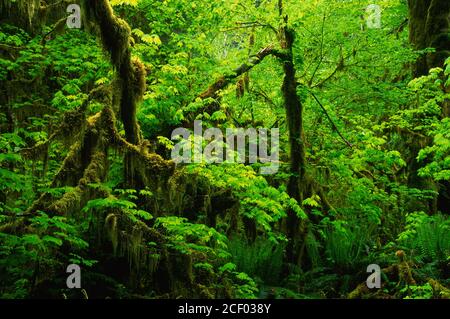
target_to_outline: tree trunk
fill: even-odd
[[[117,72],[117,76],[115,84],[116,93],[115,97],[120,110],[120,117],[124,126],[126,139],[130,143],[134,145],[141,145],[142,139],[136,117],[136,112],[137,104],[142,98],[145,91],[146,79],[146,74],[144,66],[139,59],[131,57],[131,48],[130,44],[131,30],[127,23],[123,20],[115,16],[108,1],[104,0],[98,1],[88,1],[84,0],[84,11],[86,18],[86,23],[93,21],[98,27],[104,47],[111,55],[111,61]],[[143,187],[143,180],[138,171],[139,161],[132,153],[126,152],[124,160],[124,177],[127,187],[135,188],[139,188]]]
[[[409,39],[415,50],[422,50],[426,48],[434,48],[435,52],[424,54],[419,58],[413,66],[413,76],[417,77],[428,74],[428,69],[436,67],[442,67],[446,58],[450,56],[450,38],[449,34],[450,18],[450,1],[446,0],[408,0],[409,12]]]
[[[295,37],[294,31],[287,26],[288,21],[288,17],[284,16],[285,25],[280,29],[280,44],[285,53],[282,63],[283,63],[284,77],[281,90],[283,95],[289,136],[290,156],[290,175],[287,188],[287,192],[291,198],[293,198],[301,205],[305,196],[306,186],[305,150],[303,128],[303,107],[300,99],[297,93],[296,69],[293,61],[293,48]],[[287,224],[287,234],[289,241],[286,252],[286,262],[300,266],[302,257],[302,244],[306,230],[296,212],[291,209],[288,211]],[[280,16],[283,16],[283,7],[282,0],[279,0],[279,6]]]

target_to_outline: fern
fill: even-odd
[[[324,232],[325,240],[325,254],[327,257],[328,262],[330,262],[332,266],[345,270],[352,270],[359,267],[364,264],[365,250],[369,243],[370,233],[367,229],[356,227],[351,228],[347,226],[345,228],[343,222],[334,222],[326,228]]]
[[[275,244],[275,243],[267,239],[260,238],[253,243],[247,243],[246,238],[234,237],[229,243],[230,251],[233,257],[233,262],[236,266],[237,270],[248,274],[252,277],[257,277],[270,284],[278,284],[281,276],[284,249],[285,245],[282,243]]]
[[[417,260],[421,262],[445,262],[450,256],[450,219],[441,215],[429,216],[422,212],[417,212],[408,215],[406,218],[407,224],[404,232],[400,233],[397,240],[402,247],[411,251],[412,253],[417,252]]]
[[[417,230],[417,246],[421,253],[420,257],[427,261],[445,261],[450,255],[450,224],[448,220],[446,221],[443,216],[438,215],[433,218],[430,218],[430,221],[420,225]]]

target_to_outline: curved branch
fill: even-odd
[[[341,134],[341,133],[329,115],[325,108],[313,92],[308,90],[313,97],[320,106],[323,111],[328,119],[332,126],[334,131],[338,133],[338,134],[345,143],[345,144],[351,148],[354,146]]]
[[[250,56],[248,63],[244,63],[235,69],[234,69],[232,73],[228,75],[222,76],[216,80],[213,84],[208,87],[208,89],[201,93],[197,98],[205,99],[208,98],[216,98],[219,90],[223,89],[233,81],[233,80],[247,72],[257,65],[261,63],[266,56],[276,53],[272,46],[267,46],[259,51],[257,54]]]

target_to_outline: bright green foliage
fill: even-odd
[[[102,199],[97,199],[89,201],[83,209],[83,211],[87,213],[90,211],[122,211],[128,214],[129,217],[136,221],[140,219],[145,220],[149,220],[153,218],[151,214],[143,210],[136,209],[136,204],[130,201],[122,199],[118,199],[114,196],[110,196],[110,197]]]
[[[219,273],[224,274],[233,275],[236,280],[236,284],[233,285],[233,287],[236,291],[236,297],[244,299],[255,299],[258,292],[258,288],[254,280],[250,276],[243,272],[236,271],[237,266],[230,262],[219,268]]]
[[[68,29],[52,20],[53,16],[26,31],[15,25],[15,16],[0,24],[0,298],[75,297],[65,289],[65,267],[70,263],[82,264],[86,293],[95,298],[257,298],[345,298],[367,279],[366,266],[374,263],[389,271],[382,276],[383,288],[360,296],[379,298],[446,298],[449,285],[450,227],[448,215],[450,170],[450,122],[449,117],[450,59],[417,78],[411,77],[411,68],[420,56],[434,51],[433,47],[414,52],[408,33],[408,6],[405,0],[324,0],[282,1],[284,17],[279,15],[279,1],[273,0],[109,0],[120,23],[130,27],[129,43],[134,67],[145,69],[145,92],[137,104],[136,116],[144,143],[133,147],[114,134],[126,139],[120,100],[136,88],[135,77],[121,83],[128,68],[113,68],[101,45],[105,42],[119,43],[84,20],[82,29]],[[204,128],[280,128],[280,170],[274,175],[259,175],[260,164],[199,164],[177,165],[173,172],[162,168],[175,144],[170,135],[175,127],[192,128],[194,119],[203,121]],[[304,177],[300,182],[301,197],[294,196],[287,186],[292,179],[289,119],[283,94],[285,51],[281,36],[285,27],[295,35],[292,60],[297,73],[293,80],[302,108],[301,142],[305,149]],[[382,8],[381,28],[367,28],[365,8],[374,2]],[[236,78],[236,68],[249,65],[263,48],[274,51],[244,74]],[[65,118],[81,106],[90,97],[80,128]],[[97,151],[105,155],[104,172],[86,170]],[[56,201],[76,199],[69,215],[51,206]],[[399,273],[400,264],[410,270],[416,285],[407,285]],[[299,262],[286,262],[294,241],[299,241]],[[300,222],[293,237],[289,230],[293,219]],[[117,89],[124,83],[130,84],[125,93]],[[111,92],[112,104],[100,95]],[[101,117],[112,107],[113,118]],[[85,181],[94,175],[95,184]]]
[[[48,274],[62,266],[62,260],[57,260],[53,257],[56,251],[63,253],[68,249],[74,253],[82,254],[88,247],[88,243],[80,237],[80,229],[75,225],[67,222],[67,218],[58,216],[50,217],[45,212],[39,212],[39,215],[31,219],[31,227],[35,228],[35,233],[18,236],[0,233],[0,264],[2,288],[0,291],[0,298],[24,298],[32,292],[36,283],[36,269],[42,269],[41,277]],[[84,260],[83,264],[89,266],[94,264],[96,260],[85,260],[78,255],[79,259]],[[69,263],[69,256],[65,255],[64,260]]]
[[[240,214],[255,221],[262,231],[266,232],[272,240],[276,240],[285,238],[280,234],[274,232],[273,226],[286,215],[286,211],[291,208],[303,219],[307,218],[305,213],[295,200],[289,197],[282,187],[278,189],[270,186],[262,176],[258,176],[251,167],[238,164],[226,164],[222,165],[211,165],[203,167],[193,166],[190,170],[208,178],[211,184],[217,187],[227,187],[231,188],[236,196],[241,199],[240,204]]]
[[[422,286],[411,286],[403,288],[402,292],[406,292],[409,294],[403,299],[431,299],[433,296],[433,289],[429,283],[426,284]]]
[[[226,259],[230,256],[227,250],[226,237],[215,230],[204,225],[198,224],[193,224],[186,222],[186,219],[173,216],[168,217],[160,217],[156,220],[155,227],[163,227],[168,233],[170,241],[170,247],[183,253],[189,254],[196,253],[206,255],[204,256],[211,254],[220,260]]]

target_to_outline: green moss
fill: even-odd
[[[118,236],[117,217],[115,214],[111,213],[106,217],[105,222],[105,226],[107,230],[108,235],[113,247],[113,254],[115,255],[117,254],[118,240]]]

